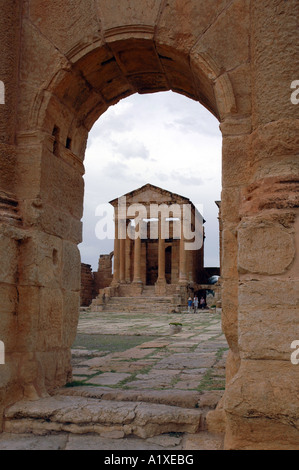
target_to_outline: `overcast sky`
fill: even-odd
[[[79,245],[82,263],[91,264],[93,271],[97,270],[99,255],[113,252],[113,240],[109,239],[99,240],[96,234],[96,226],[101,219],[100,215],[103,205],[114,199],[149,183],[188,198],[196,205],[201,207],[205,221],[205,266],[219,266],[219,254],[218,209],[214,201],[221,199],[221,136],[218,120],[200,104],[179,94],[168,92],[142,95],[135,94],[110,107],[94,125],[90,132],[85,159],[85,190],[83,224],[83,243]]]

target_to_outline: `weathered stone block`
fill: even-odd
[[[245,221],[241,223],[238,232],[239,253],[238,260],[238,266],[239,272],[243,273],[247,272],[272,275],[284,273],[289,268],[295,257],[295,252],[294,235],[286,228],[278,223],[263,220],[255,222],[253,221]]]
[[[79,317],[80,299],[80,293],[71,291],[64,291],[63,296],[62,326],[62,343],[65,348],[71,348],[73,344],[76,337]]]
[[[99,37],[100,23],[92,0],[84,0],[84,4],[81,0],[66,0],[62,2],[59,0],[54,0],[50,3],[45,0],[32,0],[30,3],[30,18],[35,25],[46,38],[56,46],[57,49],[65,53],[69,51],[79,44],[82,46],[89,43],[90,39]],[[85,34],[82,38],[82,31]]]
[[[222,254],[221,267],[222,271],[221,274],[224,279],[229,278],[237,278],[237,268],[238,246],[238,239],[237,230],[233,228],[229,229],[224,229],[222,232]]]
[[[77,245],[67,241],[63,241],[63,257],[62,280],[62,287],[67,290],[70,290],[80,292],[81,284],[81,262],[80,253],[77,247]]]
[[[18,242],[10,238],[6,235],[0,233],[0,257],[1,261],[0,266],[0,283],[14,284],[17,278],[18,264]]]
[[[251,173],[250,161],[251,159],[251,137],[247,135],[243,136],[227,136],[223,138],[223,149],[222,172],[223,189],[241,186],[247,183]]]
[[[4,342],[5,346],[6,352],[12,352],[16,346],[17,339],[15,335],[17,331],[17,295],[18,297],[17,289],[14,285],[0,284],[0,296],[1,300],[0,307],[0,340]]]
[[[56,288],[57,289],[42,288],[40,291],[40,309],[38,327],[39,334],[37,348],[38,351],[45,351],[54,350],[60,348],[62,344],[62,335],[63,313],[63,294],[60,289]]]
[[[20,270],[19,281],[20,285],[42,286],[50,288],[56,288],[60,285],[62,265],[62,242],[60,238],[52,236],[42,232],[31,232],[27,239],[20,244]]]
[[[236,376],[230,383],[224,399],[224,408],[226,412],[227,422],[225,445],[225,449],[260,449],[265,450],[298,449],[299,432],[296,424],[299,418],[298,395],[298,366],[291,365],[291,361],[280,361],[260,360],[256,361],[242,360],[240,368]]]
[[[172,0],[166,3],[161,15],[158,25],[157,32],[157,41],[175,47],[179,50],[189,51],[196,42],[198,38],[205,32],[207,25],[213,24],[218,16],[225,8],[230,3],[226,0],[209,1],[188,0],[182,3]]]

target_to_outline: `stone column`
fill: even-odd
[[[119,277],[120,283],[125,283],[125,279],[126,255],[126,220],[122,219],[120,220],[119,221],[119,230],[120,228],[119,235],[120,239],[119,242],[120,246],[119,253]]]
[[[161,295],[166,293],[166,289],[165,265],[165,241],[163,227],[163,223],[166,223],[165,222],[160,215],[159,219],[158,240],[158,277],[155,288],[156,293]]]
[[[131,281],[131,240],[129,236],[128,235],[128,231],[130,223],[130,220],[128,220],[127,223],[127,234],[125,246],[125,258],[126,256],[125,265],[125,279],[126,283],[130,283]]]
[[[116,286],[119,282],[120,278],[120,242],[119,237],[118,222],[118,218],[116,208],[114,211],[115,235],[114,246],[114,263],[113,280],[112,285]]]
[[[184,225],[185,223],[183,215],[183,206],[181,209],[181,231],[180,246],[180,250],[179,271],[179,283],[183,285],[186,285],[188,281],[187,280],[187,253],[185,249]]]
[[[141,269],[141,233],[140,229],[138,234],[138,231],[139,227],[138,224],[135,228],[134,252],[134,276],[133,283],[137,289],[142,288]]]

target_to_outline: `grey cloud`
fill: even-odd
[[[132,159],[137,158],[145,160],[149,159],[150,155],[149,151],[145,145],[141,142],[137,140],[131,141],[133,140],[124,140],[122,141],[117,143],[113,143],[113,148],[115,152],[116,153],[120,155],[125,159]]]

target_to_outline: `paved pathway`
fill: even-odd
[[[196,391],[215,390],[224,390],[225,363],[228,346],[222,331],[220,317],[213,310],[190,314],[152,314],[147,316],[129,313],[124,315],[87,312],[80,315],[77,340],[73,352],[73,378],[76,385],[82,384],[126,389],[149,390],[192,390]],[[171,335],[169,323],[178,322],[183,324],[182,332]],[[121,345],[119,351],[113,351],[114,343],[113,338]],[[110,344],[101,345],[101,338],[110,339]],[[88,339],[94,348],[90,350],[90,344],[84,344]],[[129,341],[133,338],[135,342],[131,347]]]
[[[77,397],[90,397],[85,400],[95,399],[119,402],[140,402],[156,407],[152,404],[167,405],[174,408],[207,410],[215,407],[223,393],[225,372],[225,363],[228,347],[221,329],[220,316],[212,310],[192,314],[188,313],[176,314],[127,314],[81,311],[77,336],[73,351],[73,383],[57,392],[65,400]],[[203,431],[196,434],[182,433],[168,433],[153,437],[142,439],[137,436],[130,436],[119,439],[90,434],[79,435],[62,432],[56,435],[35,436],[31,434],[9,434],[5,433],[0,435],[0,450],[9,449],[41,449],[82,450],[95,449],[119,451],[126,450],[213,450],[222,448],[222,437],[209,434]],[[182,332],[172,335],[169,325],[172,321],[183,323]]]

